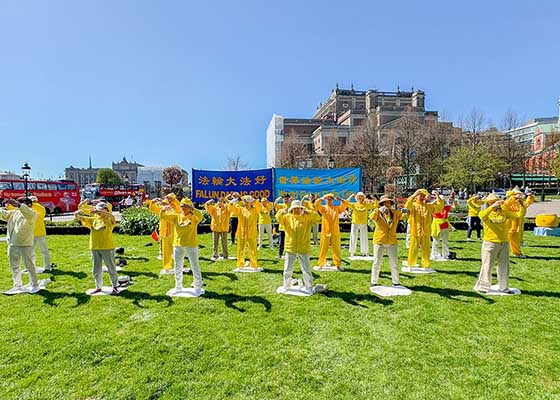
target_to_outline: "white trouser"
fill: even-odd
[[[182,246],[174,246],[174,258],[175,262],[174,266],[175,278],[175,285],[176,289],[183,289],[183,278],[184,256],[187,256],[194,279],[194,288],[197,289],[202,288],[203,282],[199,262],[198,247]]]
[[[411,237],[410,228],[411,230],[410,225],[411,224],[407,223],[406,236],[405,241],[405,245],[408,250],[410,246],[410,235]]]
[[[8,256],[10,265],[12,272],[12,276],[14,287],[22,287],[22,277],[20,268],[21,258],[23,262],[26,268],[29,273],[31,285],[34,287],[38,286],[36,271],[32,256],[33,250],[33,246],[15,246],[8,244]]]
[[[374,244],[373,247],[373,257],[371,279],[371,284],[376,285],[378,281],[379,275],[380,270],[384,252],[385,249],[388,255],[392,281],[393,284],[396,285],[400,284],[399,278],[398,261],[398,250],[396,244],[392,245]]]
[[[493,266],[496,260],[498,261],[498,267],[497,271],[499,290],[504,291],[509,289],[509,242],[497,243],[483,241],[481,249],[481,268],[478,280],[476,281],[475,289],[490,290],[491,288],[492,274]]]
[[[367,224],[354,224],[354,222],[351,226],[350,241],[350,255],[354,255],[357,245],[357,241],[359,237],[360,240],[360,253],[363,255],[369,255],[368,236],[368,231]]]
[[[439,258],[440,256],[438,248],[439,244],[440,240],[442,245],[442,250],[441,257],[445,258],[449,258],[449,245],[448,241],[449,235],[449,229],[441,229],[439,234],[436,238],[432,237],[432,243],[431,254],[432,258]]]
[[[273,249],[272,230],[272,224],[258,224],[258,247],[260,248],[262,245],[262,240],[265,233],[265,231],[268,236],[268,238],[269,248]]]
[[[36,253],[35,251],[37,244],[43,257],[43,268],[50,268],[51,263],[50,258],[50,254],[47,245],[46,240],[46,236],[35,236],[34,238],[33,253],[32,251],[33,261],[34,265],[36,265]]]
[[[106,264],[109,274],[111,283],[113,287],[117,287],[118,285],[116,267],[114,253],[114,249],[108,249],[104,250],[91,250],[91,252],[93,263],[93,272],[96,288],[102,288],[103,284],[103,275],[102,266],[104,262]]]
[[[319,224],[315,224],[312,228],[312,240],[314,245],[317,245],[319,242]]]
[[[285,263],[284,261],[283,283],[283,287],[287,289],[291,286],[292,277],[294,266],[296,259],[299,259],[303,275],[305,289],[312,292],[313,286],[313,279],[310,266],[310,254],[294,253],[286,252]]]

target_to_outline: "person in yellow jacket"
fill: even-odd
[[[520,216],[517,218],[512,218],[509,223],[509,241],[511,253],[514,257],[522,258],[526,258],[521,249],[522,235],[524,228],[524,224],[527,208],[534,200],[534,196],[531,195],[524,199],[524,194],[517,187],[506,193],[507,198],[504,203],[503,208],[504,210],[514,212],[520,212]]]
[[[161,219],[161,214],[164,207],[169,206],[172,210],[176,210],[167,199],[160,199],[159,198],[149,201],[148,206],[150,211],[160,217],[159,224],[159,238],[161,246],[163,269],[161,273],[168,274],[172,272],[173,260],[173,227],[169,220]]]
[[[219,243],[221,243],[222,253],[221,251],[220,258],[228,260],[228,238],[229,224],[231,213],[224,197],[220,197],[216,204],[213,199],[209,200],[205,203],[205,209],[211,217],[211,229],[213,237],[213,254],[212,259],[215,260],[219,259],[218,250]]]
[[[479,240],[481,240],[481,221],[479,217],[479,212],[481,211],[481,207],[484,203],[484,201],[481,194],[477,194],[472,196],[467,200],[468,210],[468,222],[467,237],[467,241],[471,241],[471,236],[473,229],[476,230],[477,238]]]
[[[298,259],[302,270],[305,289],[308,293],[313,293],[313,279],[310,264],[310,235],[312,226],[318,223],[321,218],[318,213],[303,206],[301,201],[296,200],[290,203],[290,209],[281,209],[278,213],[276,217],[279,222],[283,224],[286,235],[286,256],[284,264],[283,281],[283,285],[284,289],[289,289],[291,285],[294,266],[296,259]]]
[[[321,223],[321,229],[320,246],[318,262],[318,267],[325,267],[329,248],[331,248],[333,264],[336,268],[341,268],[341,243],[340,236],[339,215],[346,210],[348,202],[337,196],[336,200],[340,201],[340,205],[336,206],[334,204],[335,197],[332,193],[328,193],[315,201],[314,206],[315,210],[322,216]],[[325,201],[326,205],[321,204]]]
[[[443,211],[444,202],[439,196],[439,192],[434,190],[435,201],[431,203],[427,202],[429,194],[427,190],[423,189],[418,189],[413,195],[408,198],[404,206],[408,211],[408,222],[410,226],[410,246],[408,252],[407,266],[412,267],[416,266],[418,255],[418,249],[420,246],[421,254],[421,266],[428,269],[430,265],[431,236],[432,214]]]
[[[161,218],[172,225],[174,232],[174,257],[175,263],[174,267],[175,277],[175,287],[170,294],[175,294],[183,291],[183,275],[184,257],[187,256],[194,277],[193,286],[197,296],[201,293],[203,282],[199,262],[197,228],[203,217],[201,212],[195,208],[191,200],[184,197],[180,202],[180,208],[181,212],[177,213],[171,206],[164,207],[161,214]]]
[[[231,244],[234,245],[236,244],[237,233],[238,229],[238,220],[236,215],[232,213],[230,217],[230,225],[231,233],[230,231],[231,240]],[[236,206],[241,200],[241,196],[236,192],[227,195],[226,198],[230,205]]]
[[[289,209],[292,199],[290,194],[287,193],[282,196],[275,199],[274,204],[274,209],[276,213],[283,209]],[[284,254],[285,240],[285,232],[283,224],[279,222],[278,232],[279,234],[279,249],[277,258],[283,258]],[[283,201],[283,203],[280,202]]]
[[[349,250],[350,256],[354,256],[356,250],[358,238],[360,239],[360,251],[361,255],[366,257],[369,256],[368,229],[367,222],[369,210],[370,211],[375,208],[375,200],[367,200],[365,195],[362,191],[350,196],[347,200],[348,208],[352,210],[352,219]],[[357,202],[351,202],[349,201],[354,198]]]
[[[46,241],[46,230],[45,223],[44,219],[46,215],[46,211],[45,207],[40,204],[36,196],[29,196],[30,200],[33,202],[32,209],[36,212],[38,216],[35,225],[34,233],[33,258],[34,265],[37,267],[36,262],[36,255],[35,250],[38,245],[41,254],[43,258],[43,267],[45,271],[50,271],[57,266],[53,263],[51,263],[50,257],[50,253]]]
[[[93,272],[96,288],[91,294],[102,292],[103,277],[102,264],[104,262],[107,267],[113,289],[111,294],[116,295],[119,293],[117,288],[118,284],[116,267],[114,253],[115,245],[112,232],[116,223],[115,218],[109,211],[106,203],[99,202],[88,216],[83,210],[78,210],[75,215],[76,219],[84,226],[90,229],[90,243],[89,247],[91,252],[93,263]]]
[[[485,198],[488,207],[481,211],[479,215],[484,225],[484,236],[481,249],[481,268],[478,279],[474,287],[475,291],[485,293],[491,290],[492,270],[497,259],[498,266],[498,277],[499,291],[510,294],[512,293],[509,288],[509,239],[508,235],[510,223],[512,219],[518,218],[522,215],[521,211],[516,212],[508,211],[503,208],[504,202],[495,194],[490,194]]]
[[[534,194],[531,190],[527,189],[524,191],[525,197],[524,203],[527,210],[528,209],[530,205],[534,203],[535,201],[535,196]],[[523,229],[521,229],[521,239],[520,237],[522,247],[525,247],[526,245],[524,242],[524,227],[525,219],[523,219]]]
[[[431,252],[431,260],[445,260],[449,258],[449,230],[450,226],[449,217],[449,213],[456,208],[458,204],[455,198],[455,193],[452,191],[446,203],[441,211],[432,215],[433,218],[431,228],[432,245]],[[439,254],[439,243],[441,242],[442,251]]]
[[[398,265],[397,229],[399,221],[401,220],[402,212],[395,207],[396,203],[394,199],[388,195],[382,195],[379,201],[379,207],[375,209],[368,217],[374,222],[375,226],[373,237],[373,257],[371,277],[371,286],[376,286],[378,283],[379,274],[383,257],[384,251],[386,251],[388,256],[392,282],[393,286],[399,286],[400,284]]]
[[[0,220],[7,222],[6,229],[7,229],[8,257],[12,273],[13,288],[5,294],[11,294],[12,290],[16,292],[23,289],[22,276],[20,266],[22,258],[29,275],[31,287],[31,293],[39,292],[39,285],[32,257],[33,247],[33,233],[37,217],[37,213],[32,209],[32,203],[30,199],[23,197],[17,200],[11,199],[6,200],[6,209],[0,209]]]
[[[270,214],[273,208],[273,203],[269,202],[267,198],[261,198],[261,211],[259,212],[258,225],[258,249],[262,248],[263,238],[266,232],[267,233],[269,248],[272,249],[273,247],[272,232],[272,222]]]
[[[258,217],[261,210],[261,203],[249,195],[242,197],[242,203],[232,204],[229,205],[231,213],[237,217],[238,221],[237,233],[236,237],[237,243],[237,267],[242,268],[246,267],[245,260],[245,252],[248,251],[249,255],[249,265],[251,268],[258,269],[257,250],[257,238],[258,234],[257,227]]]

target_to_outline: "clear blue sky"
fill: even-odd
[[[222,169],[229,155],[239,154],[250,167],[266,167],[265,132],[272,113],[293,117],[310,117],[318,104],[326,99],[337,82],[342,87],[387,90],[421,88],[427,92],[428,109],[438,110],[451,121],[477,107],[497,123],[509,107],[525,118],[558,115],[557,100],[560,95],[560,1],[554,0],[535,1],[358,1],[228,1],[196,2],[174,0],[40,1],[3,0],[0,8],[0,131],[3,144],[0,169],[18,171],[25,160],[31,164],[33,177],[58,177],[68,165],[86,167],[90,154],[96,167],[107,166],[125,156],[146,165],[180,165],[186,168]]]

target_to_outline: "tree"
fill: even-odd
[[[238,155],[234,155],[232,156],[228,156],[228,159],[227,170],[234,171],[246,170],[248,167],[247,163],[246,163],[242,161],[240,156]]]
[[[468,144],[456,148],[452,153],[445,164],[446,172],[441,181],[446,185],[454,187],[466,187],[474,191],[475,188],[484,188],[493,184],[496,180],[498,171],[503,170],[504,164],[489,148],[482,146],[472,146]]]
[[[162,195],[174,192],[180,200],[183,196],[183,188],[177,184],[181,183],[184,177],[184,172],[180,167],[176,166],[171,166],[163,169],[162,176],[164,182],[171,186],[168,188],[162,189]]]
[[[480,133],[487,129],[488,125],[488,120],[484,113],[480,110],[475,107],[465,116],[461,116],[459,119],[459,124],[465,132],[464,136],[468,143],[474,146],[480,144],[481,140]]]
[[[97,174],[96,178],[96,182],[102,184],[118,185],[122,184],[122,181],[120,177],[116,172],[109,168],[100,168]]]
[[[304,161],[309,158],[311,158],[311,156],[305,146],[305,145],[290,137],[288,137],[282,144],[280,155],[280,161],[279,163],[282,168],[299,168],[299,162]]]
[[[372,193],[379,192],[381,187],[384,183],[384,174],[385,168],[389,165],[387,153],[383,144],[380,139],[373,117],[367,117],[362,129],[355,134],[344,148],[344,154],[351,155],[350,160],[345,160],[345,164],[352,163],[353,166],[358,165],[362,167],[362,184],[364,191]]]

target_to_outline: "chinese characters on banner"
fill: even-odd
[[[272,201],[273,199],[273,184],[272,169],[249,170],[243,171],[222,171],[200,170],[192,169],[192,200],[195,202],[205,202],[211,199],[217,199],[230,193],[237,192],[243,195],[250,195],[256,198],[260,198],[265,197]]]
[[[350,194],[355,193],[361,190],[361,168],[355,168],[329,169],[311,169],[307,170],[291,169],[275,169],[275,197],[281,196],[288,193],[294,198],[299,199],[307,194],[313,193],[319,196],[319,197],[327,193],[331,193],[342,198],[347,198]]]

